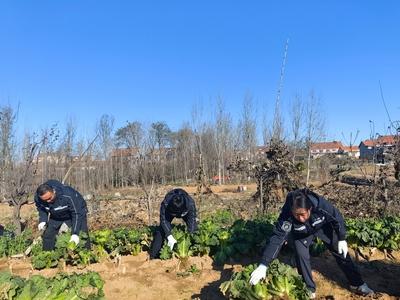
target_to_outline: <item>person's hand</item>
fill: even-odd
[[[176,242],[177,244],[177,242],[173,236],[171,235],[170,234],[167,238],[169,248],[170,246],[171,251],[172,251],[175,244]]]
[[[40,222],[38,225],[38,230],[41,231],[45,230],[46,224],[46,222]]]
[[[348,246],[346,241],[344,240],[338,242],[338,253],[343,255],[344,258],[346,258],[348,251]]]
[[[251,285],[255,285],[262,279],[266,277],[267,268],[268,267],[263,264],[260,264],[251,274],[251,276],[250,281],[249,281]]]
[[[78,245],[80,240],[78,235],[74,234],[73,235],[72,234],[69,242],[73,242],[77,245]]]

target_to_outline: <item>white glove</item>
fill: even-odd
[[[177,242],[173,236],[171,235],[170,234],[167,238],[168,242],[168,245],[170,248],[172,252],[175,243],[177,243]]]
[[[249,281],[251,285],[255,285],[262,279],[266,277],[267,267],[266,265],[262,264],[260,264],[251,274],[251,276],[250,281]]]
[[[43,231],[44,230],[46,226],[46,222],[40,222],[38,225],[38,229],[39,231]]]
[[[348,246],[346,241],[344,240],[338,242],[338,252],[339,254],[343,254],[343,257],[346,258],[348,251]]]
[[[73,234],[73,236],[72,234],[69,242],[73,242],[77,245],[79,244],[79,240],[80,240],[78,235]]]

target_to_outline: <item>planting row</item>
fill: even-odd
[[[83,274],[73,274],[69,275],[60,273],[52,278],[48,278],[38,275],[34,275],[27,279],[1,272],[0,275],[0,290],[1,292],[0,299],[11,300],[51,300],[94,299],[104,299],[103,287],[104,283],[98,273],[90,272]]]
[[[188,233],[182,225],[174,226],[172,234],[177,241],[172,252],[166,243],[160,253],[160,259],[168,259],[173,256],[182,259],[192,256],[210,255],[219,264],[245,256],[255,256],[259,255],[273,230],[276,217],[272,216],[266,216],[253,220],[246,220],[239,219],[232,222],[225,219],[210,217],[199,223],[199,229],[193,234]],[[55,251],[42,251],[41,242],[35,243],[29,254],[34,268],[39,269],[54,267],[61,261],[71,265],[79,265],[84,266],[103,259],[120,255],[134,255],[149,249],[155,228],[151,226],[139,229],[107,229],[90,232],[91,250],[85,248],[85,236],[82,236],[78,246],[70,242],[70,235],[65,233],[58,236]],[[400,249],[400,217],[388,217],[380,220],[347,220],[347,240],[352,248],[364,247],[376,247],[382,250],[392,251]],[[0,238],[0,256],[8,256],[23,252],[33,241],[28,232],[18,237],[4,236]],[[325,250],[324,244],[318,240],[311,246],[311,253],[316,256]]]
[[[220,286],[221,291],[228,299],[256,300],[279,299],[301,300],[310,299],[310,293],[300,275],[291,267],[282,263],[277,260],[273,260],[269,265],[266,277],[255,285],[251,285],[249,282],[251,274],[255,269],[257,265],[250,265],[244,268],[242,271],[234,273],[229,281],[223,282]]]

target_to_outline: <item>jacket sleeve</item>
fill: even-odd
[[[345,222],[343,217],[339,210],[332,204],[323,197],[319,196],[319,208],[325,215],[327,219],[327,222],[332,224],[333,227],[338,236],[339,240],[345,240],[346,238],[346,233]]]
[[[43,222],[47,222],[48,220],[48,213],[40,203],[39,201],[40,201],[36,193],[34,199],[36,207],[38,211],[39,217],[39,223]]]
[[[189,232],[192,233],[197,230],[196,212],[196,208],[194,200],[191,198],[189,198],[189,203],[188,213],[185,217],[184,219],[187,226]]]
[[[79,235],[82,225],[83,222],[86,217],[87,211],[86,207],[86,203],[80,193],[73,189],[68,187],[67,186],[64,190],[64,195],[67,199],[68,206],[71,214],[71,219],[72,227],[71,229],[73,234]]]
[[[274,228],[272,235],[264,249],[261,261],[261,263],[267,266],[273,260],[277,257],[281,248],[285,241],[287,241],[292,228],[292,223],[290,219],[290,208],[291,194],[289,193]]]
[[[164,200],[161,204],[160,209],[160,225],[164,232],[166,237],[168,237],[171,233],[172,227],[171,222],[167,220],[166,215],[166,204]]]

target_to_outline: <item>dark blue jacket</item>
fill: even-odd
[[[323,197],[316,194],[310,191],[307,191],[308,198],[310,199],[312,204],[311,215],[308,221],[304,223],[298,222],[292,215],[291,210],[293,199],[293,192],[290,192],[287,196],[286,200],[276,224],[272,235],[263,252],[261,263],[267,265],[278,256],[278,254],[282,246],[288,239],[289,235],[292,235],[293,239],[302,239],[314,234],[324,226],[332,226],[339,239],[337,240],[345,240],[346,234],[345,223],[343,217],[337,208],[335,207]]]
[[[160,224],[166,236],[169,236],[171,233],[171,222],[175,217],[182,218],[185,222],[187,226],[189,232],[191,233],[197,230],[196,213],[196,208],[194,200],[190,197],[188,193],[182,189],[174,189],[167,193],[164,199],[161,204],[160,209]],[[178,192],[184,196],[185,200],[185,209],[178,213],[174,214],[170,213],[167,208],[169,203],[173,198],[175,193]]]
[[[39,222],[47,222],[48,218],[61,221],[71,220],[72,228],[72,234],[79,234],[82,225],[82,221],[86,218],[87,212],[87,208],[86,203],[81,194],[71,187],[63,184],[56,180],[50,180],[45,183],[55,190],[55,199],[53,203],[48,203],[40,199],[37,193],[35,195],[35,203],[39,213]]]

